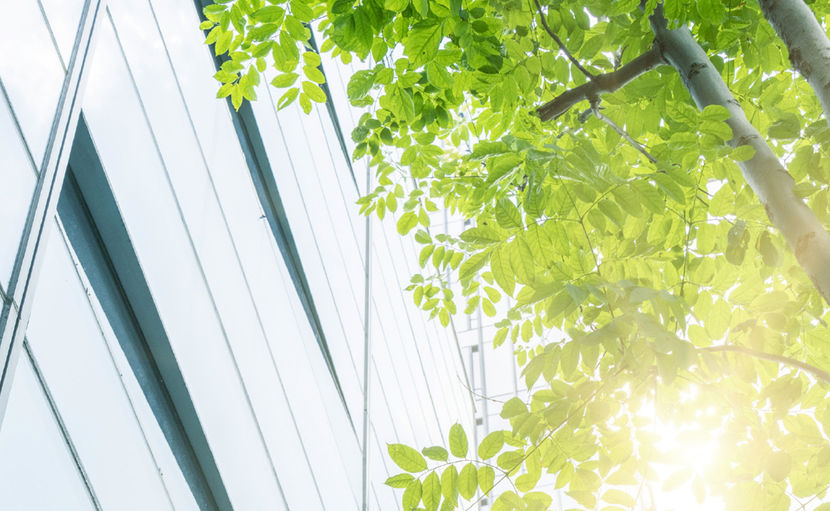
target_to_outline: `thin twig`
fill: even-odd
[[[471,389],[469,385],[468,385],[461,379],[459,375],[456,375],[462,385],[471,395],[479,398],[497,403],[504,404],[505,401],[497,399],[478,393]]]
[[[799,368],[811,374],[826,383],[830,383],[830,373],[804,362],[784,356],[756,350],[742,346],[730,345],[720,345],[701,348],[697,351],[718,352],[731,352],[742,353],[757,358],[772,361]]]
[[[594,76],[591,81],[564,92],[552,100],[538,107],[536,111],[542,121],[551,120],[563,114],[574,105],[584,100],[589,100],[604,93],[613,92],[644,73],[664,63],[661,51],[658,46],[653,46],[651,49],[613,72]]]
[[[600,112],[597,101],[592,101],[592,111],[595,117],[609,125],[611,127],[632,146],[640,152],[652,163],[657,163],[657,159],[648,152],[645,147],[628,134],[625,130],[620,127],[612,120]]]
[[[582,66],[567,49],[562,41],[549,26],[546,20],[546,17],[539,0],[534,0],[540,15],[542,25],[548,34],[552,37],[559,47],[560,49],[577,68],[591,80],[594,80],[595,76]]]

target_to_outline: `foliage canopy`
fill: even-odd
[[[820,278],[809,265],[810,239],[826,236],[825,228],[794,237],[803,224],[780,219],[808,204],[817,225],[829,225],[830,135],[818,96],[790,62],[807,77],[814,56],[767,23],[774,2],[653,0],[385,0],[222,0],[204,9],[207,41],[228,58],[215,77],[235,107],[256,98],[255,88],[266,73],[282,92],[279,109],[297,101],[305,111],[327,100],[319,52],[364,63],[347,84],[350,102],[367,109],[353,133],[356,158],[367,158],[375,171],[376,187],[358,202],[364,214],[395,215],[398,231],[421,243],[420,267],[409,286],[416,304],[446,325],[454,313],[481,310],[496,321],[495,346],[511,339],[531,398],[506,402],[502,414],[513,430],[493,432],[473,447],[458,425],[449,432],[449,449],[391,444],[388,453],[404,472],[386,481],[402,491],[403,509],[464,509],[490,491],[494,510],[548,510],[552,497],[536,487],[548,480],[586,509],[647,509],[654,503],[643,488],[688,486],[701,506],[720,501],[729,509],[788,509],[820,503],[830,483],[830,375],[818,368],[830,366],[830,329]],[[716,454],[702,466],[691,449],[662,450],[655,423],[669,426],[688,446],[712,446]],[[457,235],[430,233],[430,213],[443,208],[467,220],[467,228]],[[830,5],[818,0],[810,5],[822,21]],[[318,50],[310,26],[323,38]]]

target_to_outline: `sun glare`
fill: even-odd
[[[718,445],[722,431],[719,427],[714,429],[703,424],[711,424],[711,420],[695,420],[678,423],[673,420],[663,420],[656,414],[652,403],[644,403],[638,414],[651,420],[653,437],[657,440],[649,447],[658,454],[660,462],[653,465],[658,477],[649,487],[642,490],[639,509],[654,509],[680,511],[718,511],[724,509],[723,500],[705,496],[703,482],[718,456]],[[697,396],[697,386],[691,386],[679,395],[679,402],[694,400]],[[706,407],[702,412],[703,418],[712,419],[716,411],[715,407]]]

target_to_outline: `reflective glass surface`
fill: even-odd
[[[0,0],[0,12],[14,14],[9,18],[4,18],[6,22],[0,34],[0,79],[7,93],[24,135],[36,163],[41,164],[65,74],[41,12],[35,0]]]
[[[106,509],[172,509],[171,500],[132,403],[136,396],[128,395],[119,373],[125,369],[116,367],[110,345],[103,334],[111,329],[103,316],[94,314],[94,294],[84,282],[57,225],[53,223],[51,235],[38,281],[27,334],[33,351],[84,466],[101,505]]]
[[[40,0],[46,14],[65,66],[69,62],[84,5],[84,0]]]
[[[0,184],[4,194],[0,202],[0,287],[6,288],[18,250],[20,238],[26,220],[33,191],[36,181],[36,176],[22,140],[4,99],[0,95]]]
[[[269,375],[269,358],[252,354],[264,344],[257,340],[256,320],[240,294],[243,285],[223,221],[180,101],[160,43],[142,49],[152,55],[158,69],[147,68],[136,56],[136,44],[142,37],[159,39],[158,30],[144,22],[153,18],[144,3],[132,11],[125,1],[112,8],[116,27],[125,31],[119,41],[111,23],[103,23],[87,89],[84,112],[99,154],[182,373],[233,505],[242,509],[267,507],[281,509],[283,498],[263,431],[281,431],[265,420],[283,420],[272,406],[266,417],[259,403],[273,403],[273,373]],[[153,80],[144,73],[155,72],[167,74],[164,80]],[[136,19],[124,18],[124,13],[138,13]],[[118,106],[118,116],[112,114],[113,104]]]
[[[34,510],[63,509],[78,511],[94,509],[78,469],[33,369],[30,361],[24,352],[18,362],[5,415],[0,428],[0,494],[3,509],[16,510],[30,509]]]

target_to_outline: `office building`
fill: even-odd
[[[349,70],[326,59],[323,66],[330,83],[329,101],[305,116],[296,106],[275,112],[276,91],[261,87],[259,100],[236,111],[216,96],[216,60],[198,27],[201,3],[177,0],[1,0],[6,22],[0,37],[0,419],[0,508],[6,510],[160,510],[164,509],[313,510],[400,509],[399,494],[382,484],[388,475],[400,472],[386,457],[386,442],[446,445],[446,433],[456,420],[473,432],[474,406],[460,348],[452,330],[428,320],[402,289],[417,266],[414,243],[396,234],[394,221],[365,220],[354,205],[367,184],[366,164],[349,162],[349,135],[355,119],[344,93]]]

